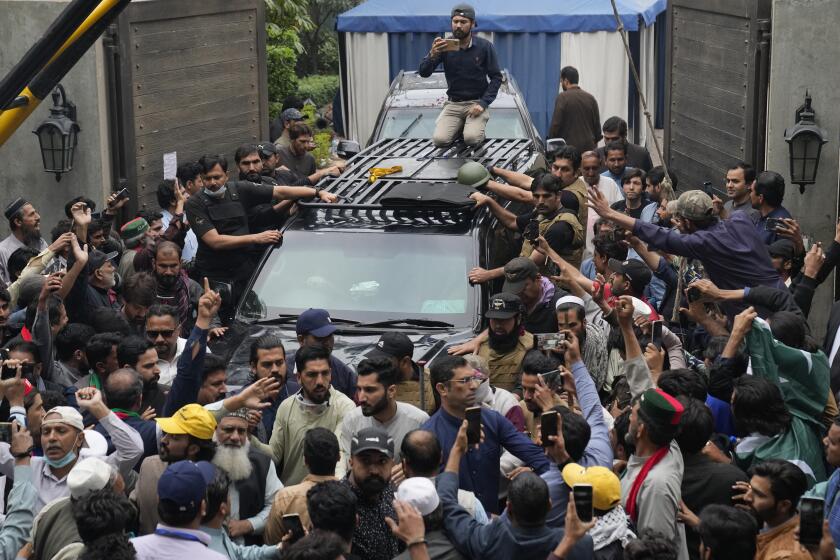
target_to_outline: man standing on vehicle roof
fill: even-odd
[[[471,35],[475,25],[475,8],[463,3],[455,6],[451,13],[452,39],[446,39],[439,37],[435,38],[431,50],[420,63],[418,74],[423,77],[429,77],[442,61],[448,86],[447,94],[448,98],[438,119],[433,137],[434,144],[439,147],[450,146],[462,132],[465,144],[472,146],[479,145],[484,141],[486,124],[489,119],[489,106],[495,99],[503,79],[492,43],[484,39]],[[452,38],[458,40],[457,48]]]

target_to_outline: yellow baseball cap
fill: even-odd
[[[208,440],[212,439],[217,424],[213,415],[199,404],[192,403],[184,406],[175,413],[172,417],[155,419],[163,432],[174,435],[189,434],[199,439]]]
[[[600,466],[594,466],[586,468],[578,464],[570,463],[563,468],[562,476],[569,488],[577,484],[590,484],[593,488],[593,505],[596,510],[609,511],[620,503],[621,497],[620,479],[608,468]]]

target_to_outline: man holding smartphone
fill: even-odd
[[[447,100],[437,121],[433,139],[434,144],[439,147],[450,146],[462,133],[465,145],[476,146],[484,141],[486,124],[489,119],[489,106],[495,99],[503,78],[493,45],[489,41],[472,35],[475,24],[475,9],[468,4],[458,4],[452,9],[451,16],[452,37],[446,39],[439,37],[435,38],[431,50],[420,63],[418,72],[421,77],[429,77],[442,62],[448,86]]]

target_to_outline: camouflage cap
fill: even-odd
[[[681,194],[677,201],[676,213],[685,218],[691,220],[703,220],[712,216],[713,210],[713,205],[712,200],[707,194],[700,190],[691,190]]]

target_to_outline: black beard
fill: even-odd
[[[364,406],[361,406],[364,417],[370,417],[375,415],[386,409],[388,405],[388,400],[384,396],[379,402],[371,406],[366,410]]]
[[[456,29],[458,30],[453,31],[453,36],[456,38],[461,39],[467,36],[467,33],[460,29]]]
[[[240,179],[254,183],[259,184],[262,182],[262,175],[257,172],[253,172],[249,173],[240,173]]]
[[[157,283],[160,288],[168,292],[174,289],[177,284],[178,280],[178,276],[162,275],[157,276]]]
[[[23,242],[27,247],[39,250],[40,246],[41,237],[39,228],[23,228]]]
[[[388,482],[386,481],[378,475],[370,475],[369,477],[357,483],[360,490],[364,497],[369,498],[373,498],[378,497],[387,486]]]
[[[488,343],[490,348],[496,352],[507,353],[515,349],[518,343],[520,326],[518,322],[512,330],[510,334],[502,335],[497,335],[491,328],[489,331],[489,338]]]

